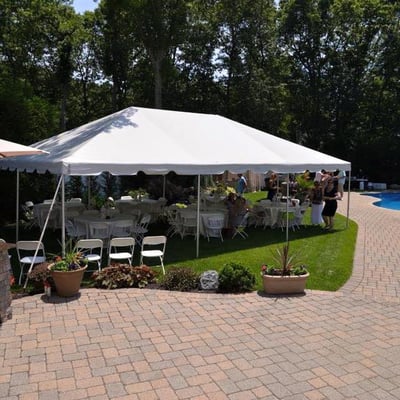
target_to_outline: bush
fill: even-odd
[[[94,280],[95,287],[109,289],[136,287],[142,288],[147,286],[148,284],[156,281],[156,273],[150,268],[144,265],[140,266],[131,266],[128,264],[113,264],[113,265],[102,269],[101,271],[93,273],[92,277]]]
[[[29,280],[37,283],[41,283],[41,284],[45,281],[50,279],[51,278],[51,274],[49,270],[48,271],[48,266],[51,265],[47,262],[45,262],[39,264],[35,266],[29,274]]]
[[[188,267],[170,267],[167,271],[162,282],[161,283],[161,287],[167,290],[174,290],[183,292],[192,290],[198,288],[199,282],[199,274]]]
[[[249,291],[253,290],[256,280],[255,275],[247,268],[239,264],[233,263],[229,263],[224,265],[224,266],[219,274],[219,291],[226,292],[236,293]]]
[[[31,295],[44,292],[44,283],[45,281],[51,285],[52,289],[56,289],[55,288],[54,282],[48,269],[49,264],[48,262],[44,262],[34,266],[33,270],[28,274],[29,278],[28,282],[27,291]]]

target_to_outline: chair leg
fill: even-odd
[[[19,277],[18,284],[21,285],[23,274],[23,264],[20,264],[20,273]]]
[[[160,261],[162,270],[163,271],[163,275],[165,275],[165,270],[163,262],[163,257],[160,257]]]

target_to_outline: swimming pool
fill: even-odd
[[[381,192],[383,193],[365,193],[365,195],[376,197],[380,200],[375,202],[372,204],[378,207],[385,208],[393,210],[400,210],[400,194],[399,192],[393,193],[387,193]]]

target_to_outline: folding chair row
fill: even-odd
[[[46,255],[43,243],[39,241],[18,241],[16,244],[17,255],[20,266],[20,273],[18,282],[21,286],[23,274],[28,274],[35,265],[46,261]],[[127,260],[131,266],[136,242],[134,238],[130,237],[121,237],[119,238],[111,238],[108,251],[108,265],[113,261],[119,261]],[[141,245],[140,256],[140,264],[142,264],[144,258],[155,258],[159,259],[161,269],[165,275],[165,270],[163,262],[167,240],[166,236],[148,236],[143,238]],[[97,266],[97,270],[101,271],[101,264],[103,256],[103,241],[100,239],[79,239],[75,245],[76,251],[80,252],[87,258],[89,263],[95,263]],[[29,266],[28,271],[25,271],[26,266]]]

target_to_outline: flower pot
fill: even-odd
[[[307,279],[309,276],[308,272],[303,275],[280,276],[274,275],[262,275],[263,282],[264,292],[268,294],[291,294],[304,293],[305,288]]]
[[[57,294],[62,297],[70,297],[75,295],[79,292],[82,279],[87,266],[81,268],[77,270],[69,271],[51,271],[51,265],[47,268],[49,268],[56,287]]]

